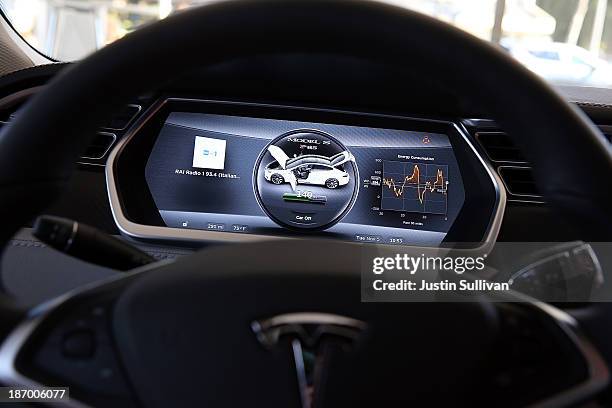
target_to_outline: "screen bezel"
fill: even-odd
[[[457,125],[451,121],[415,118],[391,115],[303,107],[285,106],[240,102],[201,100],[173,98],[164,98],[155,103],[128,133],[127,139],[118,148],[111,162],[114,186],[123,215],[129,222],[143,226],[166,227],[156,207],[145,178],[145,166],[162,127],[171,112],[189,112],[274,119],[295,120],[377,128],[443,133],[448,136],[457,160],[464,183],[465,202],[443,242],[480,244],[488,239],[500,204],[500,192],[498,183],[483,160]],[[297,233],[288,230],[275,232],[273,236],[311,236],[316,234],[302,232]],[[206,231],[215,234],[236,234],[228,232]]]

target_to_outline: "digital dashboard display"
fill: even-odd
[[[145,179],[159,213],[165,224],[170,227],[250,234],[276,235],[314,234],[361,242],[400,244],[417,243],[431,245],[440,244],[464,205],[465,195],[464,185],[451,142],[446,134],[337,124],[192,112],[169,112],[146,162]]]

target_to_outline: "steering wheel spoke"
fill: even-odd
[[[112,331],[112,307],[122,287],[132,279],[132,275],[126,279],[99,284],[90,289],[80,290],[66,295],[33,309],[28,316],[6,339],[0,349],[0,380],[6,385],[28,387],[69,387],[70,401],[69,406],[107,406],[128,407],[137,406],[119,357]]]

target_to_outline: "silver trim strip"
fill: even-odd
[[[502,184],[500,177],[488,161],[484,159],[476,147],[474,146],[469,137],[469,133],[463,124],[452,123],[454,126],[474,153],[488,174],[492,181],[496,194],[496,208],[489,223],[488,232],[484,241],[479,247],[474,250],[479,251],[483,251],[488,253],[492,250],[498,236],[506,206],[506,190],[501,188]]]
[[[87,162],[77,161],[77,164],[83,166],[90,166],[101,167],[105,167],[105,164],[95,163]]]
[[[518,197],[515,201],[519,201],[523,197],[527,200],[537,200],[534,202],[539,202],[544,203],[542,195],[532,194],[524,194],[512,192],[509,186],[506,182],[503,175],[501,170],[506,169],[519,169],[532,171],[532,167],[525,165],[501,165],[497,167],[497,171],[499,175],[504,187],[510,196],[511,197]],[[536,201],[539,199],[541,201]]]
[[[517,198],[510,196],[512,197],[508,197],[508,202],[516,203],[531,204],[536,204],[541,205],[546,204],[546,202],[542,200],[532,200]]]
[[[97,157],[81,156],[80,159],[93,160],[99,160],[104,158],[109,151],[115,144],[117,140],[117,137],[115,133],[106,132],[102,131],[99,131],[95,134],[111,136],[113,140],[106,149],[103,153],[103,154]]]
[[[228,232],[184,229],[145,225],[132,222],[127,218],[123,212],[115,180],[114,165],[123,148],[154,115],[168,102],[196,102],[241,106],[250,106],[272,108],[277,108],[359,115],[383,118],[412,120],[424,122],[443,124],[453,127],[464,140],[476,156],[485,169],[490,178],[496,192],[496,198],[495,209],[490,221],[482,244],[473,250],[488,252],[492,247],[498,235],[506,203],[506,196],[505,189],[500,188],[501,184],[499,177],[487,161],[485,161],[468,137],[466,129],[454,122],[439,120],[339,110],[303,107],[203,99],[167,98],[155,102],[147,112],[141,117],[112,150],[108,158],[106,168],[106,181],[111,210],[116,224],[121,233],[132,238],[147,240],[164,240],[190,242],[218,242],[222,243],[239,242],[256,242],[264,240],[287,239],[296,239],[271,235],[241,234]],[[384,244],[372,244],[390,246]]]
[[[474,138],[479,144],[482,148],[490,162],[501,163],[524,164],[528,164],[528,162],[524,160],[501,160],[492,158],[489,151],[485,145],[481,140],[481,135],[504,135],[508,136],[507,132],[499,131],[476,131],[474,134]]]
[[[134,120],[140,113],[142,109],[142,106],[137,104],[127,104],[126,107],[134,107],[138,108],[134,115],[132,115],[126,124],[126,125],[121,128],[117,128],[101,126],[102,129],[114,131],[122,131],[126,129],[131,125]]]

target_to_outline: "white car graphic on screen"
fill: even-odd
[[[289,183],[295,191],[297,184],[306,184],[324,186],[330,189],[335,189],[349,183],[350,177],[348,173],[342,169],[342,165],[349,161],[354,161],[354,158],[350,152],[346,151],[342,152],[330,157],[315,155],[304,155],[292,158],[289,158],[282,149],[276,146],[269,146],[268,151],[276,160],[268,164],[264,171],[264,178],[271,183],[278,185],[285,183]]]

